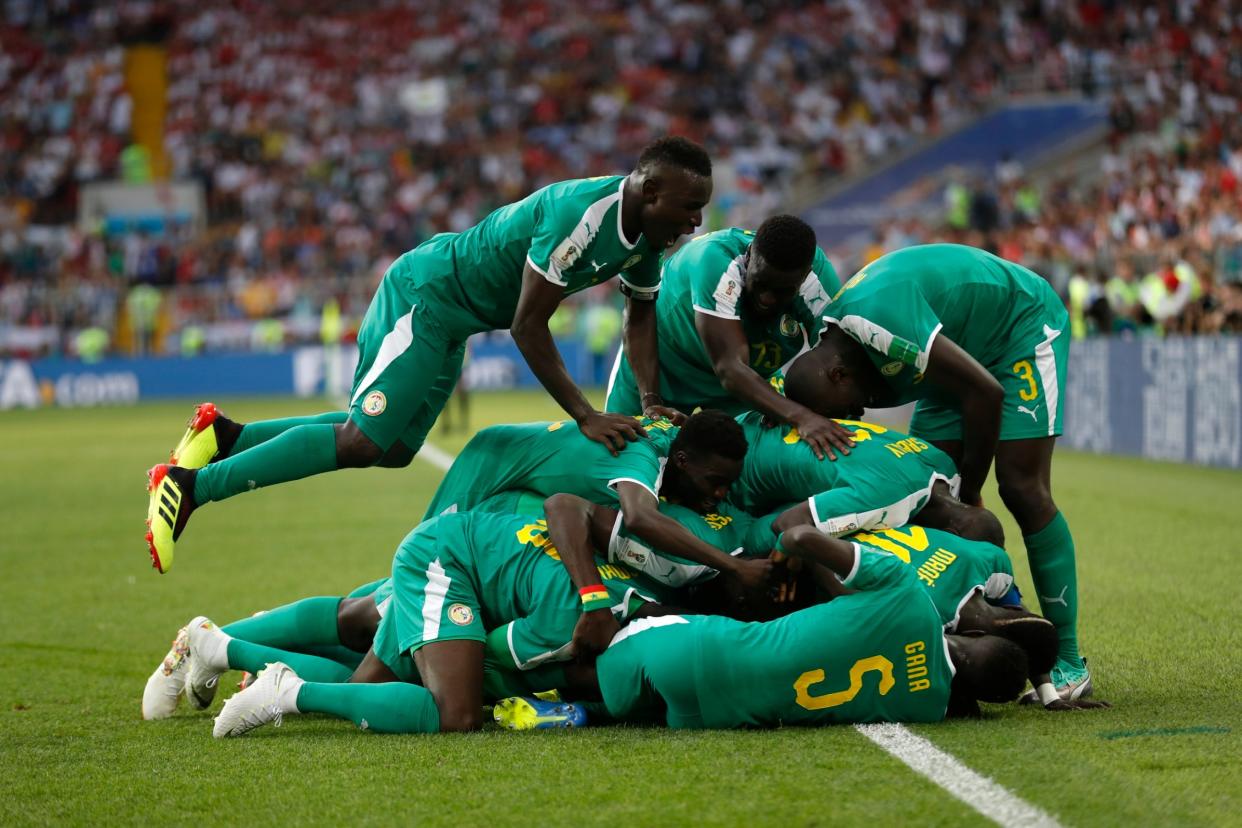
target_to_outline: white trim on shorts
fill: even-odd
[[[422,610],[423,629],[421,639],[424,644],[435,640],[439,636],[441,615],[451,581],[437,558],[429,564],[426,572],[427,584],[424,589],[424,598]]]
[[[1035,347],[1035,362],[1043,387],[1048,423],[1048,435],[1052,437],[1055,433],[1057,410],[1059,399],[1059,388],[1057,380],[1056,357],[1052,347],[1052,342],[1062,335],[1062,331],[1054,329],[1046,324],[1042,327],[1046,339]]]
[[[351,406],[387,368],[409,348],[412,342],[412,316],[416,306],[411,306],[410,311],[398,319],[392,330],[385,335],[375,359],[367,373],[358,384],[350,401]]]

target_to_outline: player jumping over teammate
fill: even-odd
[[[711,161],[700,147],[682,138],[667,137],[646,147],[631,174],[554,183],[515,203],[496,210],[469,231],[436,235],[392,263],[369,307],[358,336],[360,356],[347,412],[248,425],[233,434],[217,434],[211,410],[199,410],[169,465],[157,465],[149,471],[148,545],[154,566],[162,573],[172,567],[175,544],[195,508],[258,488],[349,467],[404,467],[416,454],[459,378],[467,336],[487,330],[509,329],[532,371],[585,435],[618,451],[643,434],[632,418],[596,411],[570,379],[548,329],[548,320],[565,296],[618,276],[627,299],[626,343],[649,416],[681,416],[663,405],[658,393],[655,301],[660,285],[659,257],[674,241],[698,227],[712,191]],[[229,455],[199,470],[180,465],[183,455],[213,456],[231,440]]]

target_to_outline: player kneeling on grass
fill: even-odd
[[[348,684],[307,681],[283,662],[271,663],[254,684],[228,700],[215,722],[215,736],[237,735],[290,713],[319,712],[353,720],[363,728],[383,732],[430,732],[472,730],[481,726],[485,660],[493,659],[509,669],[528,669],[601,651],[623,622],[640,615],[659,586],[640,581],[635,573],[615,564],[598,564],[592,552],[592,515],[596,507],[569,494],[548,499],[546,522],[528,517],[470,513],[448,514],[423,523],[406,538],[393,561],[393,603],[379,625],[373,648]]]
[[[1053,665],[1050,651],[1042,663],[1032,664],[1023,648],[999,635],[946,633],[939,613],[918,582],[915,572],[892,555],[865,550],[857,544],[825,536],[809,527],[798,527],[780,536],[781,552],[801,556],[830,568],[854,592],[767,623],[745,623],[715,616],[667,616],[634,622],[616,636],[595,664],[595,681],[609,717],[624,720],[663,720],[673,728],[711,728],[877,722],[933,722],[951,716],[978,715],[978,702],[1009,702],[1019,695],[1030,671],[1045,672]],[[544,703],[525,698],[496,705],[497,720],[517,730],[540,724]],[[558,716],[581,714],[562,705]]]

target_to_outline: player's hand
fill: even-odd
[[[624,415],[594,411],[577,422],[579,428],[583,435],[606,446],[614,457],[624,449],[628,442],[647,437],[646,433],[635,418]]]
[[[1111,708],[1111,704],[1102,700],[1083,699],[1071,701],[1058,698],[1044,706],[1045,710],[1056,712],[1093,709],[1104,709]]]
[[[582,613],[575,627],[571,641],[571,654],[577,658],[597,656],[607,648],[612,639],[620,629],[620,625],[609,609],[598,609]]]
[[[794,418],[791,424],[797,428],[801,439],[810,446],[820,460],[827,456],[829,460],[835,460],[834,446],[842,455],[848,455],[854,444],[853,432],[833,420],[823,417],[808,410]]]
[[[651,419],[667,419],[677,426],[682,426],[688,417],[682,412],[674,408],[663,405],[652,405],[644,408],[644,416]]]
[[[730,574],[746,592],[765,593],[770,585],[774,568],[773,562],[767,558],[757,558],[753,559],[737,559],[736,566]]]

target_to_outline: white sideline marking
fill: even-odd
[[[900,724],[871,724],[855,726],[860,733],[911,768],[984,816],[1002,826],[1021,826],[1025,828],[1059,828],[1060,824],[1053,816],[1025,801],[994,781],[974,771],[926,739],[917,735]]]
[[[454,459],[453,455],[429,443],[425,443],[416,456],[447,473]]]
[[[1018,828],[1061,828],[1060,823],[1051,815],[1022,799],[989,778],[977,773],[943,750],[899,724],[871,724],[855,726],[861,734],[905,764],[984,816],[1002,826]],[[449,470],[455,456],[426,442],[416,456],[444,471]]]

